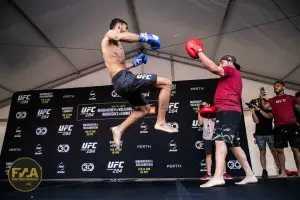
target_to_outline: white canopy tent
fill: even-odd
[[[44,89],[53,88],[59,85],[104,68],[103,59],[101,52],[100,41],[107,30],[111,20],[116,17],[121,18],[128,22],[129,30],[133,32],[152,32],[161,37],[162,48],[157,51],[148,50],[148,45],[137,43],[124,45],[128,58],[135,56],[140,50],[155,57],[173,61],[186,66],[202,67],[200,62],[190,59],[185,51],[184,44],[188,38],[199,38],[205,45],[206,54],[216,62],[225,54],[235,55],[241,65],[243,77],[255,81],[271,84],[277,79],[286,81],[288,89],[300,90],[300,1],[296,0],[166,0],[72,0],[56,1],[46,0],[42,1],[30,0],[0,0],[0,95],[1,107],[7,106],[13,93],[22,90]],[[171,66],[171,77],[174,81],[174,67]],[[150,61],[148,65],[154,65]],[[187,69],[185,73],[191,73]]]

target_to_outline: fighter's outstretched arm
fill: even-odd
[[[107,32],[106,35],[107,38],[118,41],[126,42],[128,43],[139,42],[140,38],[138,34],[133,33],[129,32],[124,32],[120,33],[116,31],[112,30],[111,30]]]

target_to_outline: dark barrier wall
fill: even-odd
[[[1,179],[7,179],[6,172],[13,161],[21,157],[30,157],[39,162],[43,169],[43,179],[95,178],[198,178],[205,173],[205,156],[203,147],[201,126],[199,127],[195,110],[203,99],[212,101],[218,79],[209,79],[207,80],[181,81],[174,81],[171,100],[166,120],[173,126],[179,128],[179,133],[170,134],[154,130],[158,107],[158,91],[152,91],[144,94],[151,104],[150,114],[136,123],[125,132],[122,138],[122,152],[116,152],[112,139],[110,127],[120,124],[132,111],[131,107],[113,91],[112,86],[108,86],[38,91],[29,91],[14,93],[1,156]],[[244,174],[241,166],[230,152],[227,158],[227,171],[235,176]],[[244,122],[242,120],[241,143],[249,159],[249,154]]]

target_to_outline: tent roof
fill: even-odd
[[[100,0],[74,0],[56,1],[14,0],[10,1],[0,0],[0,100],[4,106],[15,91],[50,88],[64,80],[70,80],[103,68],[103,60],[101,52],[100,41],[107,30],[111,20],[116,17],[121,18],[128,22],[129,30],[133,32],[151,32],[160,36],[162,43],[162,48],[157,51],[148,50],[148,45],[137,43],[123,45],[128,57],[134,56],[137,50],[144,48],[148,54],[158,57],[171,58],[194,64],[185,51],[184,44],[188,38],[199,38],[204,43],[206,54],[217,63],[221,55],[230,54],[234,55],[242,66],[243,77],[272,84],[276,79],[285,80],[290,89],[300,90],[300,1],[296,0],[167,0]]]

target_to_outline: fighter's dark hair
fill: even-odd
[[[300,96],[300,92],[297,92],[295,95],[295,97],[299,98]]]
[[[110,30],[114,29],[115,27],[118,23],[125,24],[128,26],[127,22],[124,21],[124,20],[117,18],[113,19],[110,23],[110,27],[109,25]]]
[[[285,88],[285,83],[282,81],[279,80],[275,82],[274,85],[278,84],[278,83],[284,86]]]

